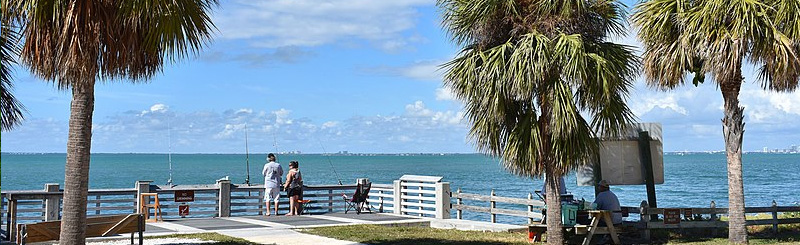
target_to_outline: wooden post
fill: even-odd
[[[772,205],[773,210],[772,213],[772,217],[773,221],[772,228],[773,233],[777,233],[778,231],[778,219],[777,204],[775,200],[773,200]]]
[[[16,233],[17,219],[17,201],[13,199],[12,195],[8,194],[7,193],[8,201],[8,215],[7,224],[8,238],[13,241],[14,238]]]
[[[533,199],[532,194],[529,192],[527,197],[528,201],[529,202],[527,206],[528,216],[529,216],[528,219],[529,224],[533,224],[534,220],[530,215],[533,211],[533,206],[531,203]]]
[[[265,202],[266,202],[264,198],[266,194],[265,192],[265,188],[262,188],[262,189],[258,191],[259,201],[259,206],[258,211],[259,209],[259,215],[263,215],[263,211]],[[274,201],[272,200],[267,200],[270,201]],[[269,210],[266,211],[269,212]],[[277,214],[276,215],[277,217]]]
[[[333,190],[331,189],[329,190],[328,191],[328,208],[328,212],[331,213],[333,212]]]
[[[493,188],[491,191],[490,197],[491,195],[490,202],[490,207],[491,223],[496,223],[496,215],[494,212],[496,211],[494,210],[496,207],[496,203],[494,199],[495,195],[496,197],[495,191]]]
[[[435,185],[435,193],[436,198],[435,201],[436,207],[436,211],[435,209],[437,219],[450,219],[451,197],[450,186],[449,182],[437,182]]]
[[[650,216],[646,214],[648,214],[648,210],[649,206],[647,202],[648,201],[642,201],[640,207],[640,221],[642,224],[643,229],[641,233],[641,237],[646,243],[650,243],[651,239],[649,225],[650,220]]]
[[[600,192],[599,184],[597,183],[603,179],[602,174],[602,170],[601,166],[599,153],[597,154],[596,154],[594,166],[593,171],[594,181],[593,181],[595,193],[595,200]]]
[[[393,207],[394,207],[393,212],[395,214],[404,214],[402,211],[403,206],[402,205],[402,189],[401,180],[394,180],[393,185],[394,186],[394,190]]]
[[[144,193],[150,193],[150,183],[153,181],[147,180],[141,180],[136,182],[137,195],[136,196],[136,212],[139,213],[143,213],[142,207],[143,205],[141,202],[141,194]]]
[[[457,190],[457,195],[458,193],[457,200],[457,204],[459,205],[459,208],[457,208],[457,219],[462,219],[462,209],[460,206],[461,204],[462,206],[462,201],[461,194],[462,192],[460,186]]]
[[[52,221],[59,220],[59,209],[60,205],[59,202],[61,198],[57,196],[48,196],[45,200],[44,205],[45,203],[45,214],[44,221]],[[58,183],[49,183],[44,185],[44,190],[47,192],[59,192],[60,188]]]
[[[218,194],[218,217],[230,217],[231,197],[231,184],[230,180],[226,179],[221,179],[216,182],[219,191]]]
[[[716,212],[716,206],[714,201],[712,200],[710,204],[711,213],[710,216],[710,220],[713,221],[717,221]],[[716,237],[717,233],[716,225],[712,230],[712,237]]]
[[[642,131],[644,132],[639,132],[639,146],[640,158],[645,170],[645,179],[648,199],[648,203],[650,207],[657,208],[656,195],[655,185],[654,180],[654,175],[652,163],[650,137],[649,133],[646,131]],[[651,215],[651,219],[657,219],[657,214]]]

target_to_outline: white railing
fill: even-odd
[[[144,193],[157,193],[163,218],[180,218],[178,211],[179,205],[188,205],[190,210],[186,217],[221,217],[255,215],[263,214],[265,208],[263,185],[243,185],[231,184],[229,180],[221,179],[214,184],[206,185],[185,185],[171,186],[153,185],[151,181],[137,181],[134,188],[118,189],[97,189],[89,190],[87,205],[87,216],[132,213],[140,213],[139,197]],[[367,204],[373,212],[389,212],[398,214],[445,219],[450,218],[450,187],[448,182],[441,182],[442,177],[405,175],[391,184],[372,183]],[[0,203],[0,223],[11,234],[17,224],[56,220],[60,220],[63,193],[58,184],[45,184],[45,190],[3,191]],[[358,185],[332,185],[304,186],[303,199],[310,201],[303,213],[318,214],[342,211],[346,207],[343,195],[352,196],[357,186]],[[194,191],[194,202],[175,202],[175,191]],[[284,212],[288,210],[288,199],[283,192],[278,209]],[[155,211],[149,208],[151,214]]]

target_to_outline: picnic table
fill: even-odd
[[[575,234],[581,235],[585,235],[585,237],[582,244],[587,245],[591,243],[592,237],[596,234],[609,234],[611,237],[614,244],[620,244],[619,238],[611,218],[613,211],[603,210],[581,210],[577,212],[583,212],[588,213],[591,217],[591,221],[589,225],[583,225],[579,224],[562,226],[565,230],[574,230]],[[539,241],[541,238],[541,234],[545,233],[547,228],[546,224],[531,224],[529,227],[529,238],[532,241]],[[609,226],[598,226],[602,219]]]

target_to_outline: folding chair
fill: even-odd
[[[368,197],[369,192],[371,188],[371,183],[367,183],[366,185],[358,184],[354,194],[350,197],[344,194],[342,195],[345,202],[346,207],[345,212],[346,214],[350,209],[355,210],[358,215],[365,209],[371,213],[372,212],[368,205],[365,205]]]

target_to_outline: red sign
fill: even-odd
[[[194,200],[194,191],[192,190],[176,190],[174,196],[174,202],[193,202]]]
[[[179,216],[184,217],[189,215],[189,205],[179,205]]]
[[[663,223],[666,224],[679,224],[681,220],[681,209],[664,209],[663,213],[664,215],[664,219]]]

